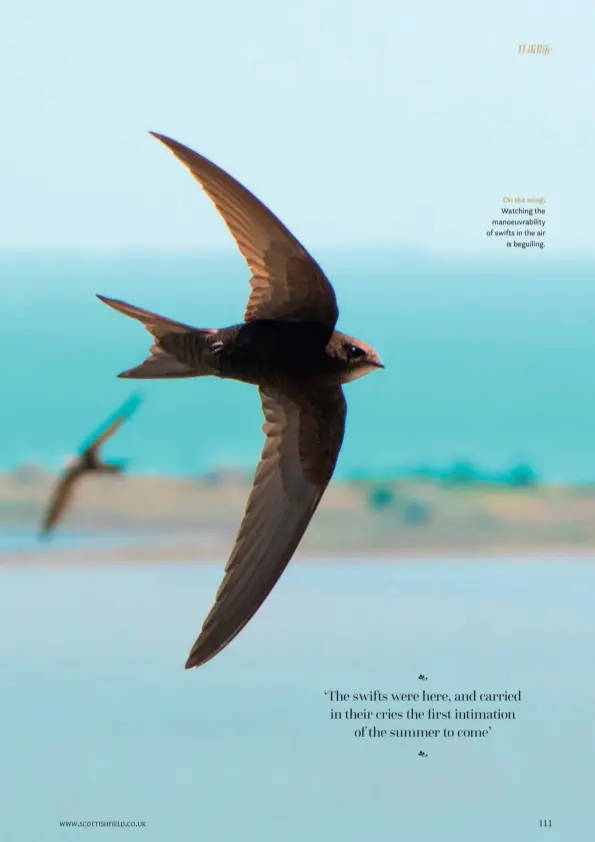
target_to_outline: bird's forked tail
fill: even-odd
[[[143,379],[150,379],[200,377],[214,373],[213,368],[203,364],[200,353],[185,352],[182,348],[182,354],[174,354],[164,346],[180,346],[180,334],[193,334],[196,338],[192,345],[198,346],[202,345],[201,338],[216,331],[199,329],[158,315],[152,312],[134,306],[122,301],[97,295],[100,300],[123,314],[140,321],[156,341],[150,350],[150,356],[139,365],[119,374],[118,378]],[[180,360],[180,355],[188,358],[187,362]]]

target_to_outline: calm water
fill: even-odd
[[[187,842],[203,839],[250,842],[404,839],[413,842],[530,840],[586,838],[595,786],[594,682],[593,678],[595,565],[563,560],[543,563],[437,563],[292,565],[257,617],[221,656],[198,671],[185,672],[182,667],[222,574],[219,566],[3,571],[0,592],[2,688],[0,699],[0,777],[2,838],[19,842],[64,840],[70,831],[58,827],[59,820],[144,820],[148,828],[105,831],[105,838]],[[428,691],[523,691],[515,721],[494,721],[490,736],[481,740],[357,740],[349,722],[329,720],[325,689],[414,691],[422,687]],[[76,839],[104,838],[103,831],[71,830]],[[539,830],[538,819],[552,819],[552,830]],[[429,678],[423,685],[416,678],[421,671]]]
[[[58,530],[51,536],[51,540],[40,542],[37,532],[33,529],[2,526],[0,530],[0,552],[7,551],[14,553],[47,551],[58,552],[63,549],[108,548],[119,548],[132,545],[149,544],[155,539],[151,534],[109,533],[98,534],[91,532],[84,532],[70,529]]]
[[[96,532],[71,529],[67,526],[56,530],[49,539],[40,541],[36,530],[9,526],[0,526],[0,559],[2,551],[9,551],[11,555],[23,553],[26,561],[26,553],[50,552],[54,554],[66,549],[94,549],[99,548],[154,547],[160,543],[170,547],[188,546],[195,547],[199,545],[204,548],[212,545],[221,535],[216,531],[203,530],[185,533],[181,531],[167,532],[160,531],[122,532]]]
[[[317,255],[336,286],[340,308],[339,328],[372,343],[380,352],[388,368],[348,387],[349,408],[347,433],[337,469],[338,476],[359,470],[387,472],[422,463],[447,467],[454,459],[472,459],[488,470],[504,470],[517,460],[530,459],[545,480],[595,480],[595,265],[551,261],[546,250],[538,255],[507,255],[490,262],[429,259],[412,251],[380,251]],[[249,290],[247,270],[239,254],[222,255],[0,256],[3,297],[3,353],[0,357],[0,471],[29,459],[54,468],[131,393],[137,384],[115,379],[119,372],[143,361],[151,340],[139,324],[107,308],[94,297],[97,291],[199,326],[219,326],[241,321]],[[230,462],[253,467],[262,449],[262,416],[255,388],[214,380],[141,383],[147,401],[132,421],[109,446],[108,455],[130,457],[132,470],[188,474]]]

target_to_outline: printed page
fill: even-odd
[[[3,324],[0,369],[0,543],[3,691],[0,697],[0,838],[14,842],[142,838],[143,842],[360,842],[364,840],[523,842],[588,839],[595,781],[592,654],[595,647],[595,264],[591,212],[595,136],[594,3],[524,0],[506,5],[454,0],[380,0],[225,3],[57,2],[31,5],[5,0],[1,26],[0,249]]]

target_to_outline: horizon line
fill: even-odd
[[[228,247],[216,246],[207,248],[194,246],[176,247],[134,246],[34,246],[26,245],[4,246],[0,245],[0,258],[28,257],[35,258],[75,257],[111,258],[116,257],[138,257],[143,256],[169,258],[176,257],[212,257],[227,258],[233,256],[243,261],[242,255],[233,244]],[[334,244],[330,243],[310,249],[310,253],[316,260],[315,250],[327,255],[376,253],[393,254],[399,253],[432,260],[477,261],[493,263],[508,262],[511,253],[515,254],[514,260],[519,259],[519,254],[504,249],[487,253],[483,250],[471,251],[460,251],[399,243],[359,243]],[[570,249],[533,252],[541,266],[547,253],[547,265],[555,261],[565,261],[570,259],[576,262],[593,261],[595,257],[595,251]],[[527,256],[520,257],[520,265],[527,262]],[[532,266],[539,265],[533,261]]]

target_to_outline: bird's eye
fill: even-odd
[[[345,348],[346,348],[347,356],[348,360],[351,360],[359,358],[365,355],[364,350],[357,346],[353,345],[346,345]]]

